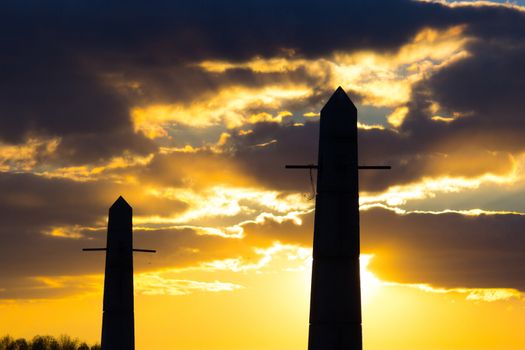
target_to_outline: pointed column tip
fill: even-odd
[[[334,92],[331,96],[328,101],[323,108],[323,110],[329,107],[336,106],[340,107],[347,106],[356,109],[355,105],[353,103],[349,97],[341,86],[339,86]]]
[[[115,208],[131,208],[131,207],[127,201],[121,196],[118,197],[118,198],[113,204],[110,209]]]

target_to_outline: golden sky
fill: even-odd
[[[316,163],[319,111],[337,86],[344,88],[358,108],[360,164],[391,164],[392,170],[360,174],[361,248],[364,347],[369,350],[523,350],[525,318],[525,146],[523,117],[525,10],[522,3],[422,1],[395,0],[328,4],[315,1],[257,1],[241,4],[232,0],[209,2],[110,5],[104,8],[88,2],[71,6],[56,0],[47,7],[6,5],[0,30],[5,45],[0,51],[3,68],[0,97],[0,333],[29,338],[39,334],[67,334],[92,343],[100,341],[104,253],[82,253],[81,247],[105,246],[107,210],[120,194],[134,207],[134,247],[156,249],[158,254],[135,254],[135,321],[137,350],[298,350],[307,348],[314,201],[308,172],[284,170],[284,164]]]

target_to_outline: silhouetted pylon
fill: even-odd
[[[139,249],[133,249],[132,220],[132,208],[121,195],[109,209],[107,244],[106,248],[85,248],[84,251],[106,251],[106,260],[104,286],[102,331],[101,346],[102,350],[134,350],[134,298],[133,275],[133,252],[155,252],[155,250]]]
[[[390,169],[390,166],[358,166],[357,123],[357,109],[340,86],[334,93],[321,111],[319,139],[318,165],[286,165],[288,169],[318,169],[315,213],[309,335],[308,350],[362,350],[362,329],[359,256],[360,252],[358,174],[358,169]]]

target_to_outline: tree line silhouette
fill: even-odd
[[[29,341],[23,338],[14,339],[12,336],[6,335],[0,339],[0,350],[100,350],[101,348],[99,344],[95,344],[91,346],[84,342],[80,342],[80,340],[76,338],[72,338],[66,335],[62,335],[57,338],[50,336],[41,336],[37,335],[33,339]]]

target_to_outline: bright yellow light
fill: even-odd
[[[405,204],[408,200],[418,200],[432,198],[441,193],[455,193],[466,190],[471,190],[479,188],[483,184],[494,184],[507,185],[515,183],[519,179],[516,167],[510,173],[501,175],[486,174],[476,177],[471,178],[461,177],[451,177],[445,176],[434,178],[424,178],[417,182],[411,184],[392,186],[382,193],[372,194],[365,192],[360,193],[359,200],[362,211],[380,204],[385,204],[388,206],[397,206]]]
[[[215,186],[198,192],[192,189],[186,188],[168,188],[156,189],[150,188],[148,193],[154,196],[182,201],[188,205],[188,209],[182,213],[173,218],[166,218],[165,222],[178,223],[184,223],[193,222],[208,217],[229,217],[238,215],[245,211],[249,213],[255,212],[246,205],[248,204],[286,215],[292,214],[295,212],[304,212],[310,210],[312,206],[310,202],[305,200],[301,195],[296,193],[284,195],[276,191],[271,191],[254,188],[246,188],[219,186]],[[144,223],[151,222],[154,218],[137,217],[136,223]],[[270,213],[256,212],[256,217],[263,217]]]
[[[372,272],[368,270],[368,266],[370,262],[374,256],[369,254],[360,254],[360,269],[361,287],[362,299],[364,306],[371,302],[381,286],[381,282]]]
[[[377,106],[398,107],[407,103],[410,98],[412,86],[435,71],[464,58],[468,57],[468,53],[464,47],[469,39],[463,36],[464,26],[458,26],[441,31],[428,28],[423,30],[416,35],[412,42],[403,46],[396,54],[381,54],[373,52],[361,52],[349,54],[341,53],[334,56],[334,70],[340,83],[347,88],[355,91],[364,96],[364,103]]]
[[[304,113],[303,116],[308,118],[312,118],[319,117],[320,115],[320,113],[316,112],[306,112],[308,113]]]
[[[409,111],[408,107],[404,106],[396,108],[387,118],[387,121],[392,125],[395,127],[399,127],[403,122],[405,118]]]
[[[376,124],[368,125],[369,124],[364,124],[360,122],[358,122],[357,125],[359,129],[366,130],[384,130],[385,128],[384,126]]]
[[[162,272],[152,272],[139,274],[134,278],[135,292],[147,295],[170,295],[175,296],[186,295],[197,292],[231,292],[243,288],[241,285],[227,282],[216,281],[199,281],[165,277]]]
[[[135,166],[144,166],[150,163],[154,156],[152,153],[146,156],[137,156],[127,152],[122,156],[114,157],[102,165],[88,165],[64,167],[54,169],[41,172],[37,172],[37,174],[48,178],[64,178],[80,182],[93,181],[108,178],[118,183],[133,183],[136,179],[130,175],[110,174],[111,170],[123,169]]]
[[[463,1],[439,0],[416,0],[420,2],[431,3],[437,3],[449,7],[453,8],[460,7],[497,7],[508,8],[522,12],[525,12],[525,6],[520,5],[513,2],[505,1],[506,2],[492,1],[481,0]]]
[[[42,156],[48,156],[53,154],[56,150],[61,141],[60,138],[43,139],[35,138],[29,138],[24,144],[18,145],[12,145],[0,143],[0,171],[4,172],[11,171],[28,171],[33,170],[33,168],[36,164],[36,159],[37,155]]]
[[[71,238],[75,239],[79,239],[83,237],[83,235],[77,230],[69,230],[68,228],[60,227],[55,227],[50,230],[43,233],[45,234],[54,237]]]
[[[261,121],[280,121],[289,114],[281,112],[275,117],[267,113],[252,115],[248,114],[246,110],[255,107],[262,107],[270,109],[279,109],[285,101],[308,97],[312,93],[309,87],[290,85],[279,86],[275,85],[256,89],[244,87],[230,87],[220,90],[217,94],[201,96],[199,101],[195,101],[190,104],[153,105],[133,108],[131,114],[135,129],[150,138],[160,138],[168,135],[165,126],[174,123],[202,128],[223,123],[229,128],[238,127],[246,123],[253,123]]]
[[[259,268],[245,269],[254,262],[247,261],[213,270],[202,269],[171,271],[153,271],[135,274],[135,324],[137,350],[158,350],[176,348],[192,350],[206,349],[229,350],[295,350],[306,349],[308,336],[308,317],[311,275],[311,249],[278,244],[260,250],[260,257],[266,261]],[[361,255],[361,261],[363,330],[364,344],[367,349],[426,350],[519,350],[522,344],[521,326],[523,303],[515,291],[448,290],[419,285],[404,285],[380,281],[366,269],[372,255]],[[6,330],[14,336],[30,338],[37,334],[69,334],[92,343],[100,341],[103,275],[68,277],[39,277],[39,281],[48,288],[59,289],[75,286],[88,289],[91,293],[48,300],[16,301],[0,303],[0,328]],[[71,320],[71,310],[84,316]],[[302,269],[287,269],[292,264],[306,267]],[[42,323],[42,318],[51,314],[54,316]],[[207,337],[201,337],[204,328]]]
[[[217,73],[222,73],[229,69],[242,68],[251,70],[260,73],[270,73],[292,71],[308,64],[308,60],[292,60],[284,58],[274,58],[266,59],[259,57],[257,57],[252,60],[242,63],[231,63],[224,61],[204,61],[196,65],[207,71]]]
[[[449,117],[444,117],[437,115],[435,115],[431,117],[432,120],[442,122],[448,123],[452,122],[457,118]]]

